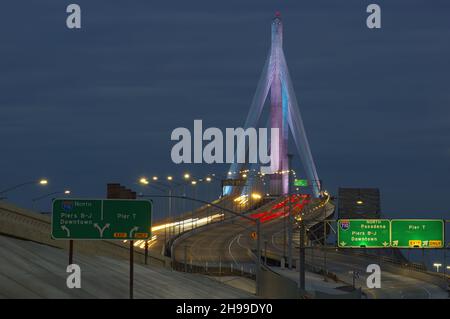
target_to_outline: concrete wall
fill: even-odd
[[[380,266],[382,270],[384,270],[403,276],[409,277],[423,281],[436,285],[445,290],[447,290],[450,283],[450,279],[444,278],[442,274],[435,274],[427,272],[423,272],[412,270],[414,269],[400,267],[392,264],[386,263],[382,263]]]
[[[69,241],[65,240],[55,240],[51,238],[51,221],[49,216],[42,215],[20,208],[8,203],[0,201],[0,234],[31,241],[63,249],[68,249],[69,245]],[[83,254],[100,255],[118,258],[129,258],[129,245],[120,241],[104,241],[78,240],[74,242],[74,258],[76,261],[76,252],[82,252]],[[154,252],[149,251],[148,258],[148,263],[163,266],[170,266],[170,259]],[[144,254],[142,250],[135,250],[134,260],[139,263],[144,263]]]
[[[272,271],[262,267],[261,272],[261,282],[260,293],[262,298],[277,299],[294,299],[305,298],[307,295],[305,291],[300,291],[296,282],[290,279],[276,273]]]
[[[318,299],[361,299],[362,297],[362,293],[360,288],[345,294],[329,294],[322,292],[315,291],[315,298]]]

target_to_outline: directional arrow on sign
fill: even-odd
[[[386,247],[390,244],[388,243],[387,243],[386,241],[382,243],[384,247]]]
[[[135,232],[140,228],[136,226],[135,227],[131,229],[129,233],[129,237],[132,238],[133,236],[133,232]]]
[[[64,224],[62,227],[61,225],[61,229],[65,231],[66,231],[67,235],[67,237],[70,237],[70,231]]]
[[[95,222],[93,226],[99,230],[100,238],[104,238],[103,237],[104,230],[110,227],[110,224],[109,223],[105,224],[106,225],[102,228],[96,223]]]
[[[342,246],[346,246],[346,242],[343,241],[339,244]]]

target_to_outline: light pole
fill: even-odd
[[[139,180],[139,184],[143,186],[145,186],[153,188],[162,192],[164,192],[166,191],[162,188],[152,184],[151,185],[147,177],[141,177]],[[165,247],[167,240],[167,229],[168,228],[164,227],[164,244],[162,249],[162,253],[164,256]],[[146,240],[145,243],[145,255],[147,255],[148,251],[148,240]],[[155,176],[153,176],[152,179],[153,181],[157,181],[159,179]]]
[[[195,200],[197,196],[197,187],[196,189],[197,182],[198,181],[195,180],[191,181],[193,197]],[[192,202],[191,211],[191,230],[195,229],[194,228],[194,213],[195,207],[194,202]]]
[[[156,176],[155,176],[151,179],[160,186],[164,187],[167,191],[169,196],[172,196],[173,191],[174,187],[169,184],[174,183],[173,181],[173,177],[169,175],[169,176],[166,177],[167,183],[165,183],[158,181],[158,177]],[[168,204],[168,213],[167,220],[168,220],[170,224],[172,220],[172,199],[173,198],[169,197]],[[168,237],[170,238],[171,236],[171,229],[172,227],[169,228],[169,233]]]
[[[41,180],[36,180],[24,182],[7,188],[2,190],[0,190],[0,195],[2,195],[14,190],[20,188],[24,186],[36,184],[41,186],[45,186],[48,184],[48,180],[46,179],[39,179]]]
[[[294,218],[293,214],[291,196],[291,183],[292,183],[290,171],[292,167],[292,154],[288,154],[288,165],[289,169],[288,180],[288,192],[287,197],[289,210],[288,221],[288,265],[289,269],[293,269],[293,256],[292,258],[293,250],[293,218]],[[299,271],[300,273],[300,268]]]
[[[183,185],[183,196],[186,196],[186,186],[188,183],[191,177],[189,173],[185,173],[183,177],[185,181],[185,183]],[[186,212],[186,203],[187,202],[183,201],[183,210],[182,214]],[[184,232],[185,224],[184,217],[182,226],[183,224],[182,232]],[[179,235],[180,233],[180,225],[179,227]]]
[[[71,194],[71,191],[67,189],[63,191],[57,191],[46,194],[32,199],[32,209],[34,209],[34,204],[39,201],[43,199],[48,198],[49,196],[61,194],[67,195],[67,196]]]
[[[153,182],[159,186],[161,186],[157,188],[162,191],[167,191],[169,196],[168,201],[168,221],[172,224],[169,228],[169,233],[168,237],[171,238],[172,234],[175,234],[175,226],[173,222],[172,212],[173,204],[172,200],[174,197],[174,191],[179,187],[183,186],[183,196],[186,196],[186,186],[190,183],[192,183],[191,176],[188,172],[183,175],[184,182],[176,182],[173,176],[170,175],[166,177],[166,182],[159,181],[158,175],[152,177]],[[186,209],[185,204],[183,200],[183,213]],[[181,232],[181,227],[182,226],[178,225],[179,233]],[[165,237],[167,240],[166,227],[165,229]],[[184,219],[183,221],[183,233],[184,231]],[[165,189],[161,189],[162,186]]]
[[[168,207],[168,218],[170,224],[172,221],[172,197],[169,198]],[[172,186],[169,186],[168,191],[169,196],[172,196]],[[173,178],[172,176],[167,176],[167,181],[170,182],[174,179]],[[169,239],[171,236],[171,226],[169,229]]]
[[[432,265],[436,268],[436,272],[440,273],[439,272],[439,268],[443,265],[440,263],[435,263]]]
[[[234,211],[224,207],[222,207],[213,203],[199,199],[189,197],[185,196],[179,196],[173,195],[172,198],[176,198],[186,200],[195,201],[204,204],[209,205],[218,209],[229,213],[237,217],[250,221],[251,223],[255,223],[257,242],[257,254],[256,252],[257,257],[256,264],[257,264],[256,279],[256,293],[259,297],[260,293],[261,279],[261,236],[260,223],[260,219],[254,219],[242,214],[240,214]],[[149,198],[156,198],[167,197],[167,195],[147,195],[142,194],[138,197]],[[172,251],[171,256],[173,260],[176,257]]]

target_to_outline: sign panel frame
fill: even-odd
[[[309,185],[309,183],[307,179],[294,179],[294,181],[293,186],[296,187],[308,187]]]
[[[414,219],[391,219],[390,233],[391,233],[391,248],[408,249],[440,249],[445,248],[446,243],[445,238],[445,221],[442,219],[425,219],[418,218]],[[423,247],[421,243],[420,247],[416,247],[417,245],[410,246],[410,245],[406,246],[402,245],[393,245],[393,223],[395,222],[440,222],[442,225],[442,233],[441,245],[438,247],[427,246]],[[433,241],[438,239],[431,239],[433,240],[428,239],[428,241]],[[414,241],[414,239],[409,239],[409,241]],[[422,239],[419,240],[422,241]]]
[[[51,228],[51,237],[55,240],[149,240],[152,236],[153,201],[146,199],[112,199],[90,198],[58,198],[53,200],[52,205]],[[56,217],[62,214],[61,209],[68,212],[73,211],[69,204],[72,202],[74,206],[76,202],[85,203],[89,203],[96,206],[94,211],[90,211],[79,212],[79,214],[91,214],[82,222],[93,227],[87,230],[92,233],[94,227],[99,236],[82,236],[78,235],[74,236],[72,232],[67,226],[63,228],[66,225],[61,226],[62,230],[66,233],[66,238],[55,233],[55,222],[62,220]],[[123,205],[127,206],[127,202],[133,206],[148,205],[148,212],[147,216],[141,216],[143,212],[130,212],[128,207],[127,211],[117,212],[117,210],[123,209]],[[143,224],[139,221],[140,225],[135,225],[129,230],[130,221],[126,221],[133,219],[136,221],[137,216],[141,220],[145,220]],[[61,208],[55,215],[55,206],[58,202],[67,203],[67,208]],[[114,231],[112,236],[103,237],[103,232],[107,230]],[[116,207],[110,208],[110,211],[104,211],[104,207],[112,204],[117,203]],[[115,221],[119,219],[127,220],[122,223],[118,223],[112,224],[111,220]],[[100,214],[101,220],[106,222],[102,224],[97,224],[98,214]],[[108,216],[116,214],[114,217]],[[80,223],[76,226],[80,227]]]
[[[352,249],[380,249],[391,248],[391,221],[388,219],[341,219],[337,220],[337,248]],[[363,222],[366,221],[378,221],[382,223],[387,223],[387,229],[384,230],[388,232],[387,237],[389,238],[385,238],[383,244],[374,246],[361,245],[357,246],[353,245],[347,245],[345,242],[345,245],[342,245],[341,240],[341,227],[341,222]]]

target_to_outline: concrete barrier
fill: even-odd
[[[54,240],[51,236],[51,221],[49,216],[41,215],[25,209],[17,207],[11,204],[1,201],[0,204],[0,234],[25,240],[36,242],[54,247],[68,250],[69,246],[69,241],[65,240]],[[126,244],[121,241],[93,240],[76,240],[74,243],[74,261],[76,261],[76,253],[80,252],[84,254],[98,255],[128,259],[129,257],[129,244]],[[170,258],[165,257],[155,252],[149,251],[148,256],[148,263],[166,267],[170,267]],[[143,251],[135,249],[134,257],[136,262],[144,264],[145,258]]]
[[[405,276],[420,280],[429,283],[436,285],[442,289],[447,290],[449,283],[449,278],[444,278],[442,274],[435,274],[427,272],[417,271],[413,269],[409,268],[405,268],[397,266],[387,263],[382,263],[380,266],[382,271],[385,270],[389,272],[403,276]]]
[[[361,299],[362,297],[362,292],[360,288],[358,288],[351,292],[344,294],[329,294],[322,292],[316,291],[315,294],[315,298],[318,299]]]
[[[283,276],[264,267],[262,267],[260,272],[261,278],[260,297],[264,298],[275,299],[299,299],[308,298],[308,294],[304,291],[298,288],[297,282]]]

